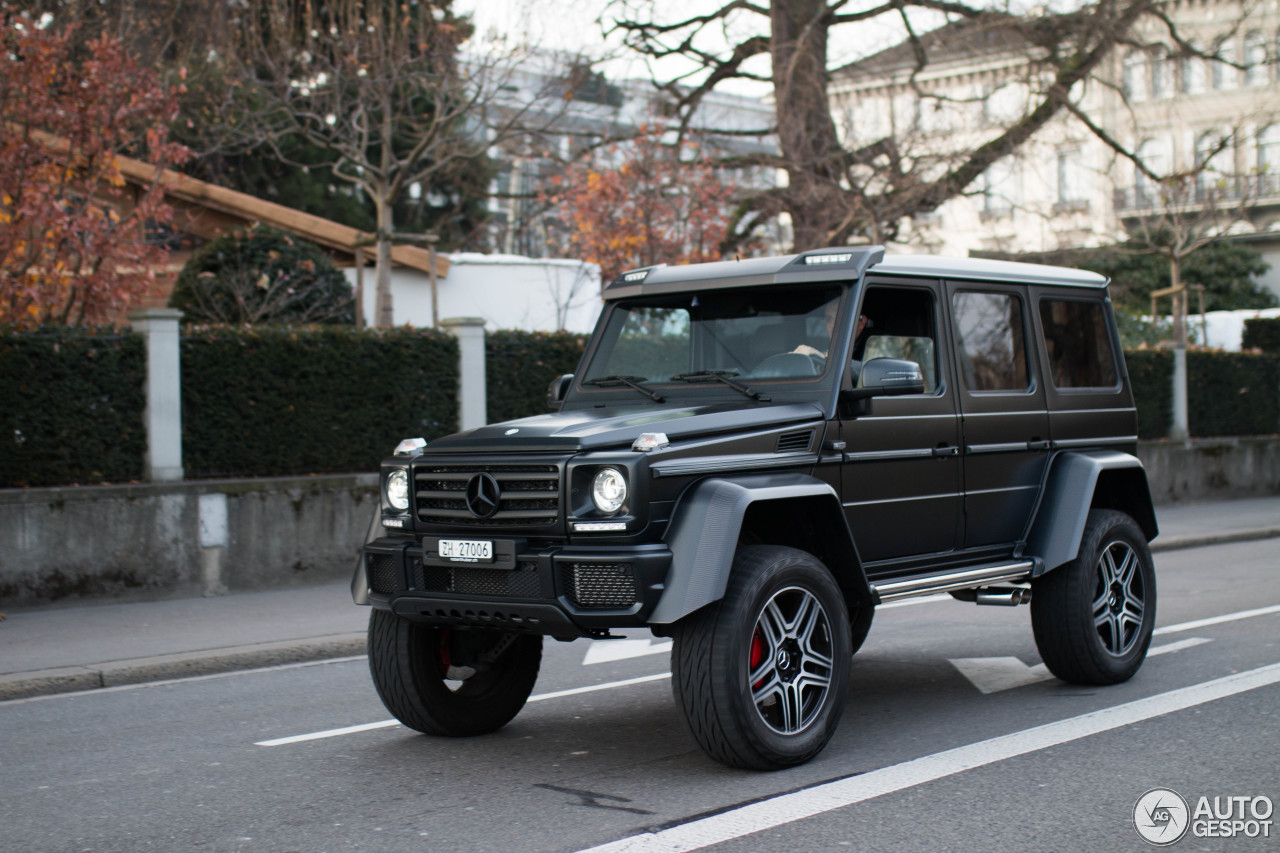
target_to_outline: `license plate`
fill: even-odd
[[[440,539],[438,543],[438,553],[440,558],[462,562],[493,562],[493,543],[489,541]]]

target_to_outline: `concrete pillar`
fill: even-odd
[[[181,390],[179,356],[179,323],[182,311],[166,308],[151,308],[130,313],[128,317],[134,330],[146,337],[147,352],[146,405],[143,416],[147,431],[148,445],[144,468],[144,479],[153,482],[180,481],[184,479],[181,433]]]
[[[440,327],[458,339],[460,353],[459,372],[459,425],[462,430],[474,429],[487,424],[486,369],[484,320],[480,318],[448,318],[440,321]]]

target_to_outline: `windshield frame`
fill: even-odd
[[[646,407],[684,405],[701,402],[755,405],[805,401],[817,403],[826,408],[837,392],[850,344],[850,316],[857,299],[859,281],[836,278],[802,283],[745,285],[739,288],[720,288],[704,293],[709,298],[725,298],[726,292],[746,298],[752,292],[768,292],[773,298],[781,291],[804,289],[830,290],[837,306],[826,362],[821,374],[814,376],[756,376],[744,372],[730,377],[735,381],[763,392],[765,399],[755,400],[720,382],[643,379],[642,384],[666,397],[665,404],[658,404],[627,387],[591,385],[597,374],[608,375],[608,366],[596,363],[601,357],[610,355],[624,316],[637,307],[672,306],[674,298],[689,300],[705,296],[698,282],[690,282],[690,288],[677,293],[638,295],[607,301],[562,406],[575,409],[622,405]]]

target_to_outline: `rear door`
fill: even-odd
[[[1032,512],[1050,453],[1050,434],[1045,392],[1033,346],[1029,298],[1025,286],[996,283],[951,281],[946,288],[954,344],[963,447],[964,504],[963,547],[1009,551],[1021,537]]]

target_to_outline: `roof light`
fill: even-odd
[[[648,452],[652,450],[661,449],[669,446],[669,441],[667,437],[664,433],[659,432],[655,433],[643,433],[635,439],[632,445],[632,451]]]
[[[649,270],[643,270],[625,273],[622,278],[626,282],[632,282],[641,281],[645,279],[649,272]]]
[[[809,255],[804,258],[805,265],[831,264],[836,264],[848,262],[852,257],[852,253],[829,253],[827,254],[821,254]]]

